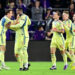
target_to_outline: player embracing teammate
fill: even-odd
[[[0,60],[2,63],[2,67],[0,67],[0,71],[2,69],[10,69],[5,65],[4,60],[4,56],[5,50],[6,46],[5,48],[6,44],[6,33],[7,29],[11,29],[15,31],[16,32],[15,41],[14,54],[16,58],[20,65],[20,69],[18,70],[22,71],[26,71],[29,70],[30,63],[29,65],[28,60],[28,52],[27,52],[29,40],[29,36],[28,29],[29,25],[31,25],[31,22],[28,16],[24,14],[22,8],[18,8],[17,11],[17,19],[15,20],[11,20],[11,18],[13,15],[13,11],[10,9],[8,9],[6,14],[2,19],[0,25],[1,28],[0,33]]]

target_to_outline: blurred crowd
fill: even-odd
[[[5,10],[10,8],[13,9],[14,13],[14,17],[13,15],[11,19],[15,20],[14,19],[16,18],[16,10],[19,6],[20,7],[23,9],[23,13],[27,14],[30,18],[32,22],[31,26],[29,28],[30,39],[33,40],[43,40],[47,39],[45,40],[50,40],[51,37],[47,37],[46,33],[49,31],[52,26],[52,24],[51,24],[53,20],[52,18],[53,12],[54,11],[58,10],[59,11],[62,13],[64,10],[68,10],[70,14],[70,18],[72,21],[72,17],[75,11],[75,5],[74,7],[75,3],[75,0],[0,0],[0,20],[5,14]],[[14,31],[10,30],[8,30],[7,33],[7,40],[15,39],[14,38],[15,36]]]

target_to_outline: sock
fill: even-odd
[[[27,50],[24,50],[24,60],[23,58],[24,62],[24,65],[27,69],[28,67],[28,54]]]
[[[64,62],[64,65],[67,65],[67,55],[66,54],[62,54]]]
[[[56,66],[56,58],[55,54],[51,54],[51,58],[53,66]]]
[[[4,63],[5,56],[4,58],[5,53],[4,55],[5,52],[4,51],[0,51],[0,59],[2,66],[5,66],[5,61]]]
[[[72,61],[72,59],[71,54],[67,51],[66,50],[66,54],[68,58]]]
[[[18,58],[18,60],[20,64],[20,68],[23,68],[23,54],[22,50],[20,50]]]
[[[75,55],[73,54],[71,55],[72,59],[72,62],[75,63]]]

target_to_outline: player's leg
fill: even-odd
[[[71,47],[71,42],[67,40],[66,39],[65,48],[67,57],[72,61],[73,61],[72,58],[72,53],[71,50],[72,52]],[[67,50],[69,47],[69,53]]]
[[[20,47],[19,40],[20,39],[16,37],[15,39],[15,43],[14,52],[16,59],[19,63],[20,65],[20,69],[18,70],[22,71],[23,69],[23,53]]]
[[[9,70],[9,66],[8,68],[5,64],[5,52],[6,48],[3,44],[0,49],[1,51],[0,55],[1,61],[1,68],[4,69]]]
[[[56,43],[56,39],[54,38],[52,38],[50,49],[51,56],[52,66],[50,69],[51,70],[55,70],[56,68],[56,55],[55,54],[57,46]]]
[[[66,40],[65,43],[65,49],[67,57],[71,60],[71,56],[69,52],[67,51],[68,47],[68,40]]]
[[[65,41],[63,37],[59,38],[59,41],[57,41],[58,44],[57,45],[60,51],[64,61],[64,70],[66,70],[68,66],[67,63],[67,57],[65,49]]]
[[[75,45],[75,38],[74,36],[72,40],[71,49],[69,51],[71,55],[72,58],[71,69],[75,69],[75,57],[74,53]]]
[[[51,49],[50,47],[51,55],[52,67],[51,66],[50,70],[55,70],[56,68],[56,58],[55,51],[56,53],[56,48],[51,47]]]
[[[66,70],[68,66],[67,61],[67,56],[65,52],[65,50],[62,50],[60,51],[63,58],[64,64],[64,70]]]
[[[19,50],[18,60],[20,65],[20,69],[18,70],[22,71],[23,69],[23,59],[24,57],[22,49]]]
[[[25,40],[24,49],[23,47],[24,59],[24,70],[28,70],[29,69],[28,58],[28,54],[27,50],[28,48],[29,38],[26,38]]]

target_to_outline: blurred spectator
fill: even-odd
[[[44,9],[44,13],[46,13],[46,9],[50,7],[50,1],[48,0],[40,0],[41,5]]]
[[[5,8],[7,0],[0,0],[0,4],[2,4],[2,8]]]
[[[71,20],[75,11],[74,8],[75,10],[73,2],[71,5],[70,3],[70,12],[69,10],[70,14],[70,18]]]
[[[70,0],[72,1],[70,2],[75,4],[75,0]]]
[[[47,10],[46,17],[45,18],[46,20],[50,18],[51,16],[52,18],[52,12],[51,14],[52,8],[50,6]]]
[[[24,4],[22,0],[19,0],[19,5],[18,3],[17,7],[21,7],[23,9],[23,13],[26,13],[26,5]]]
[[[39,30],[36,30],[33,36],[33,39],[36,40],[45,40],[45,34],[43,26],[41,26],[37,29]]]
[[[16,15],[16,7],[15,2],[11,1],[10,2],[6,7],[5,10],[10,9],[12,9],[14,13],[14,16],[12,16],[12,20],[14,20]]]
[[[47,13],[45,18],[46,22],[46,25],[45,30],[48,31],[49,31],[52,26],[51,24],[52,22],[52,16],[53,12],[52,14],[52,8],[50,6],[47,10]]]
[[[26,6],[30,5],[30,0],[23,0],[23,2]]]
[[[28,12],[27,14],[31,19],[32,15],[31,10],[34,5],[33,1],[32,3],[31,1],[30,3],[27,7],[27,12]]]
[[[43,9],[40,5],[40,1],[37,0],[35,3],[35,7],[32,7],[32,20],[42,20],[43,18]]]
[[[27,6],[30,5],[31,0],[21,0],[20,1],[24,2],[22,3]],[[16,1],[17,6],[19,4],[19,0],[17,0]]]
[[[4,8],[3,10],[1,3],[0,6],[0,20],[5,14]]]

